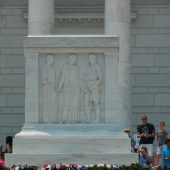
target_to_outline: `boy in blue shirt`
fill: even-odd
[[[139,163],[142,165],[149,166],[153,164],[153,160],[152,157],[148,156],[148,152],[146,147],[141,147],[140,151],[139,152]]]
[[[165,169],[169,169],[170,167],[170,139],[167,139],[165,143],[166,143],[166,147],[163,149],[162,158],[162,162]]]

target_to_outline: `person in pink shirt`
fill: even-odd
[[[4,154],[4,152],[2,152],[0,156],[0,166],[5,167]]]

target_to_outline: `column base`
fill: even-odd
[[[31,124],[27,124],[20,133],[15,136],[13,143],[13,154],[8,154],[6,157],[7,165],[10,166],[10,165],[18,162],[22,163],[39,164],[45,163],[45,161],[50,162],[57,161],[67,163],[87,164],[108,163],[112,164],[114,163],[127,164],[137,160],[135,154],[131,154],[131,148],[130,139],[127,134],[121,131],[119,125],[109,124]]]
[[[75,164],[82,165],[101,164],[111,164],[126,165],[130,165],[132,162],[137,161],[137,154],[132,154],[134,153],[128,154],[85,154],[81,153],[83,154],[6,154],[6,165],[9,167],[13,166],[12,165],[17,163],[20,162],[21,164],[26,163],[29,165],[36,165],[41,166],[46,163],[57,163]]]

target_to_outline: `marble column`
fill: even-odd
[[[28,34],[31,35],[36,35],[49,34],[53,34],[54,32],[54,0],[29,0],[29,4],[28,21]]]
[[[120,39],[120,43],[118,67],[118,93],[119,113],[114,113],[114,111],[113,110],[113,114],[118,114],[119,119],[118,121],[123,129],[124,128],[130,128],[131,126],[131,97],[130,98],[131,90],[131,86],[130,65],[130,25],[131,13],[130,6],[131,8],[130,0],[105,0],[105,34],[110,35],[115,35],[119,37]]]
[[[38,61],[39,53],[33,53],[25,52],[25,72],[26,72],[25,77],[25,123],[38,123],[39,121],[39,95],[38,75]]]
[[[115,82],[118,82],[118,62],[118,50],[117,52],[111,53],[105,53],[105,89],[105,123],[112,123],[117,124],[119,121],[119,117],[118,113],[119,109],[118,106],[118,102],[117,97],[118,99],[117,89],[117,85],[119,85]],[[113,115],[113,111],[114,109],[114,113]]]

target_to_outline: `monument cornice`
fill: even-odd
[[[170,1],[168,0],[131,0],[131,4],[132,6],[135,5],[170,5]]]
[[[118,53],[119,42],[119,38],[115,36],[111,35],[62,35],[41,35],[37,36],[28,36],[25,40],[24,44],[25,50],[23,51],[34,53],[34,52],[43,53],[67,53],[65,52],[74,53],[84,53],[91,52],[91,51],[99,53],[103,52],[106,53],[106,52],[111,53]]]
[[[70,5],[71,6],[76,4],[77,5],[90,5],[94,6],[93,5],[97,6],[98,5],[103,6],[104,4],[103,0],[95,0],[91,1],[87,0],[75,1],[77,2],[70,1],[56,0],[55,3],[56,6]],[[152,5],[156,4],[157,5],[170,5],[170,1],[168,0],[131,0],[131,4],[133,5],[135,4],[144,5],[148,5],[148,4]],[[20,6],[27,6],[28,4],[28,0],[21,0],[15,1],[15,3],[12,1],[1,0],[0,3],[0,5],[6,5],[13,6],[11,5]]]
[[[104,19],[104,13],[65,13],[67,14],[56,13],[55,16],[55,20],[57,20],[61,22],[62,20],[62,22],[66,19],[68,19],[69,23],[70,22],[73,20],[81,21],[85,19],[89,19],[87,20],[91,21],[95,19],[97,19],[99,21],[103,21]],[[131,19],[136,19],[137,15],[137,13],[136,12],[132,12],[131,15]],[[23,17],[24,19],[28,19],[28,13],[23,12]]]
[[[42,35],[38,36],[28,36],[25,41],[24,44],[25,47],[31,47],[35,48],[44,47],[52,47],[65,48],[63,47],[72,48],[77,47],[79,48],[84,47],[88,48],[88,47],[92,48],[93,47],[97,48],[101,47],[105,48],[106,46],[111,48],[120,46],[119,45],[119,39],[117,36],[107,35],[67,35],[66,36],[62,35],[58,36],[59,35]]]

